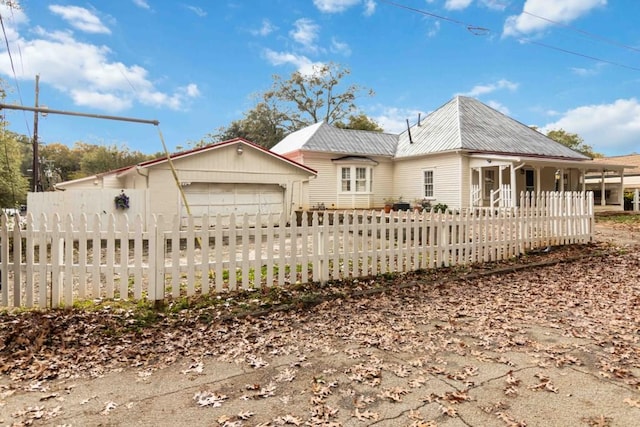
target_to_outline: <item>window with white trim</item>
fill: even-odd
[[[373,167],[351,166],[342,166],[340,169],[340,178],[341,182],[340,187],[341,192],[346,193],[368,193],[372,191]]]
[[[355,167],[355,192],[367,192],[367,168],[363,167]]]
[[[351,186],[351,168],[349,167],[342,167],[341,170],[341,191],[344,192],[350,192],[352,187]]]
[[[424,170],[423,179],[424,177],[424,197],[427,198],[434,198],[434,171],[432,170]]]

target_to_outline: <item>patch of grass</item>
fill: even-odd
[[[601,223],[612,223],[632,225],[640,225],[640,213],[632,212],[612,212],[610,213],[604,213],[596,214],[595,217],[596,222]]]

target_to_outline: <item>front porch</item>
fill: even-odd
[[[624,166],[598,163],[589,160],[581,161],[543,158],[480,154],[471,154],[469,158],[470,177],[469,202],[469,207],[514,207],[519,205],[520,201],[519,195],[524,192],[535,193],[556,191],[565,192],[583,192],[587,191],[585,176],[589,173],[599,173],[603,175],[608,171],[617,172],[618,181],[614,183],[608,180],[608,188],[616,187],[616,198],[601,197],[597,200],[594,206],[596,210],[624,210]],[[601,194],[605,194],[604,182]]]

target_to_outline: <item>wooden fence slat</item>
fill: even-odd
[[[165,296],[166,279],[170,276],[171,295],[175,297],[275,285],[290,283],[346,278],[498,260],[516,256],[528,250],[554,244],[588,243],[593,237],[593,194],[577,192],[522,193],[518,208],[475,208],[443,212],[416,211],[383,213],[375,211],[316,211],[303,215],[299,225],[296,218],[265,216],[217,216],[211,221],[206,215],[199,221],[193,217],[182,223],[175,218],[168,224],[159,216],[145,226],[140,214],[132,218],[120,212],[106,216],[106,226],[102,227],[100,215],[79,218],[42,215],[38,222],[28,215],[24,230],[3,215],[0,219],[0,279],[3,283],[0,299],[1,306],[57,306],[63,302],[68,305],[85,298],[109,298],[162,300]]]
[[[141,215],[136,215],[134,222],[134,253],[133,257],[134,261],[134,286],[133,293],[135,301],[143,298],[143,255],[144,251],[143,234],[143,220]]]

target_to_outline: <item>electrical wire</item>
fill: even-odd
[[[5,43],[10,62],[11,67],[14,80],[20,101],[20,105],[24,105],[20,88],[18,81],[14,63],[4,23],[4,20],[0,12],[0,26],[2,30]],[[27,128],[28,134],[30,139],[32,139],[31,128],[30,130],[29,124],[26,118],[26,115],[23,111],[23,115]]]
[[[2,130],[2,142],[4,145],[6,168],[7,173],[8,177],[8,180],[11,184],[11,189],[13,204],[14,207],[17,206],[16,187],[16,179],[14,179],[11,166],[9,162],[9,157],[8,144],[6,136],[6,130],[3,125]],[[5,122],[5,113],[3,110],[2,117],[2,121]]]
[[[488,28],[471,24],[431,12],[401,4],[388,0],[380,0],[381,3],[385,3],[392,6],[410,11],[465,27],[470,32],[474,35],[484,35],[495,32]],[[595,61],[608,64],[635,71],[640,71],[640,68],[631,66],[614,61],[609,60],[594,56],[588,55],[578,52],[529,39],[521,38],[518,41],[557,51]],[[567,26],[566,27],[594,38],[598,38],[604,41],[634,50],[639,50],[593,34]],[[564,25],[543,17],[531,14],[533,16],[550,22],[559,25]]]
[[[622,48],[640,53],[640,49],[619,42],[615,40],[611,39],[592,33],[586,31],[570,25],[555,21],[551,19],[529,12],[523,10],[522,13],[553,24],[575,32],[584,36],[597,40]]]

